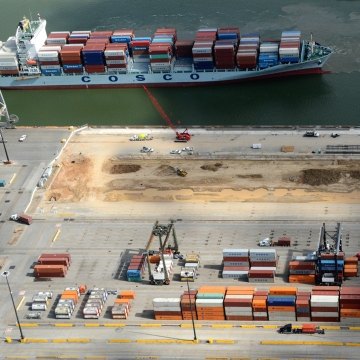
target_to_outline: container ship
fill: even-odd
[[[46,20],[39,17],[31,21],[25,18],[18,23],[16,34],[4,42],[0,42],[0,89],[51,89],[86,88],[195,86],[236,82],[244,80],[270,78],[294,75],[321,73],[324,65],[332,53],[330,48],[316,43],[312,40],[302,40],[300,31],[282,31],[280,39],[270,41],[261,39],[258,33],[241,34],[238,27],[207,28],[198,30],[193,40],[178,39],[176,28],[158,28],[152,36],[144,37],[136,36],[133,29],[125,29],[109,31],[68,31],[46,32]]]

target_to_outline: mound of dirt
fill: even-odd
[[[156,175],[159,176],[171,176],[175,174],[176,174],[176,169],[174,167],[167,165],[160,165],[156,170]]]
[[[340,178],[341,178],[342,174],[341,170],[337,169],[307,169],[302,171],[302,182],[309,185],[314,186],[326,185],[333,184],[339,182]]]
[[[251,174],[239,175],[240,174],[236,175],[238,178],[247,179],[261,179],[263,178],[262,174]]]
[[[215,172],[219,170],[223,165],[222,163],[216,163],[214,164],[207,164],[203,165],[200,167],[201,169]]]
[[[131,173],[139,171],[141,168],[141,166],[136,164],[115,164],[111,166],[110,171],[109,169],[110,174],[118,174]]]

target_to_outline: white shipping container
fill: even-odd
[[[339,296],[337,295],[311,295],[311,303],[338,303],[339,301]]]
[[[276,271],[276,267],[260,267],[256,266],[258,267],[251,267],[251,270],[270,270],[275,272]]]
[[[154,298],[153,300],[153,304],[176,304],[180,304],[180,298]],[[172,306],[174,305],[170,305]]]
[[[267,312],[258,312],[254,311],[253,314],[254,318],[257,317],[265,317],[269,316],[267,314]]]
[[[42,46],[39,50],[38,54],[40,53],[49,51],[60,52],[62,48],[62,46],[58,45],[46,45]]]
[[[181,311],[181,307],[179,307],[181,306],[177,307],[176,306],[170,307],[154,306],[153,309],[155,311],[168,311],[177,312]]]
[[[337,312],[311,312],[311,317],[338,317],[339,315],[339,313]]]
[[[41,65],[41,69],[46,70],[60,70],[61,68],[61,66],[59,65]]]
[[[233,249],[225,248],[227,249],[223,249],[223,256],[226,257],[236,257],[234,256],[243,257],[247,257],[249,254],[249,250],[247,249]]]
[[[196,299],[196,304],[198,304],[202,306],[210,305],[211,306],[215,306],[222,305],[223,303],[223,299]]]
[[[1,59],[0,57],[0,66],[17,66],[18,64],[17,60],[15,59],[9,59],[8,61],[4,59]]]
[[[0,70],[13,70],[11,71],[15,70],[18,70],[18,66],[0,66]]]
[[[253,297],[253,295],[249,294],[233,294],[229,295],[226,295],[225,298],[228,299],[252,299]]]

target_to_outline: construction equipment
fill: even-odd
[[[185,170],[178,168],[176,170],[177,175],[183,177],[184,177],[188,174],[187,173]]]
[[[278,329],[279,334],[325,334],[325,333],[324,329],[322,329],[314,324],[304,324],[300,327],[293,327],[292,324],[286,324]]]
[[[187,142],[191,139],[191,135],[189,134],[188,129],[186,129],[182,132],[178,132],[175,127],[171,120],[159,103],[157,100],[146,86],[143,86],[143,88],[150,100],[161,116],[166,122],[170,128],[174,130],[176,134],[176,138],[175,142]]]
[[[198,254],[194,253],[189,253],[191,254],[186,254],[184,261],[184,264],[181,269],[180,275],[181,281],[189,281],[193,282],[196,279],[200,265],[200,257]]]

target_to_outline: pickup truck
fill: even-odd
[[[10,220],[17,221],[17,222],[29,225],[31,224],[33,219],[32,218],[30,215],[22,214],[14,214],[10,216]]]

